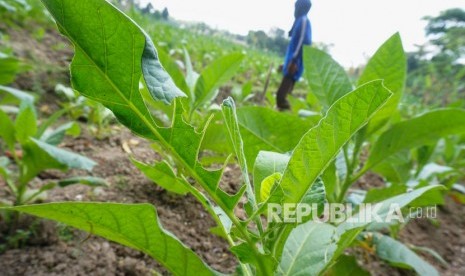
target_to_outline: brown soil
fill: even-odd
[[[446,205],[437,207],[437,218],[432,220],[424,218],[418,219],[412,219],[399,233],[399,240],[408,246],[423,247],[431,249],[437,252],[448,264],[444,265],[431,255],[423,252],[416,252],[422,257],[438,269],[440,275],[454,276],[465,275],[465,206],[457,203],[450,198],[446,197]],[[381,260],[375,255],[361,248],[357,248],[351,252],[356,254],[361,265],[363,267],[373,275],[416,275],[411,271],[393,268]],[[366,190],[376,188],[380,188],[384,186],[383,179],[373,173],[368,173],[357,183],[356,187]]]
[[[41,94],[46,97],[49,96],[44,92],[53,92],[56,84],[61,83],[65,84],[69,83],[69,71],[68,66],[72,58],[73,52],[67,39],[57,33],[53,25],[48,29],[44,30],[43,35],[37,38],[32,37],[24,28],[32,32],[40,27],[31,23],[29,26],[13,28],[8,28],[7,31],[10,38],[9,42],[0,43],[13,50],[14,56],[19,57],[26,68],[24,71],[17,75],[16,80],[13,86],[28,91]],[[0,23],[0,30],[5,30],[6,26]]]
[[[214,268],[223,272],[233,272],[237,263],[229,251],[225,241],[209,232],[210,228],[214,227],[214,222],[200,204],[191,196],[184,197],[175,195],[157,187],[133,166],[122,146],[124,142],[137,145],[130,148],[137,160],[151,162],[159,158],[150,147],[150,143],[135,137],[125,129],[118,128],[115,135],[100,141],[86,134],[76,139],[68,139],[61,145],[99,162],[92,175],[104,178],[110,183],[110,187],[93,189],[86,186],[70,186],[63,189],[52,190],[48,196],[48,201],[97,201],[131,203],[150,203],[156,206],[162,225],[196,252]],[[165,271],[156,262],[142,254],[96,237],[86,240],[86,234],[73,230],[71,241],[66,242],[56,237],[45,237],[44,246],[38,247],[30,243],[22,249],[9,250],[0,256],[0,267],[4,267],[1,275],[58,275],[64,272],[68,275],[103,275],[125,275],[131,272],[135,275],[150,275],[150,270]],[[40,175],[40,179],[33,184],[38,188],[49,180],[83,173],[76,171],[71,171],[65,174],[58,171],[49,171]],[[230,179],[238,176],[228,171],[222,181],[228,185],[238,179]],[[0,183],[0,190],[4,190],[4,183]],[[2,193],[1,197],[8,196]]]

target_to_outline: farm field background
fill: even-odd
[[[279,67],[287,40],[278,32],[268,34],[252,33],[244,37],[213,29],[204,25],[173,20],[166,11],[98,0],[66,1],[0,0],[0,263],[2,275],[182,275],[226,273],[241,275],[292,275],[300,271],[306,275],[347,275],[342,271],[353,271],[354,275],[465,275],[465,269],[465,40],[465,10],[449,10],[428,19],[427,34],[431,43],[410,54],[403,51],[401,35],[393,33],[366,64],[356,68],[343,68],[330,57],[330,46],[318,43],[304,49],[305,74],[290,97],[291,111],[280,112],[275,108],[275,93],[282,78]],[[325,203],[350,203],[358,207],[363,203],[400,204],[404,216],[435,210],[433,217],[411,218],[401,223],[377,223],[358,225],[306,222],[291,224],[267,221],[266,203],[316,203],[320,209]],[[114,33],[109,36],[104,30],[119,26]],[[301,241],[305,246],[303,250],[296,250]],[[156,49],[158,60],[153,58],[152,49]]]

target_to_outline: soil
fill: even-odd
[[[214,227],[214,223],[202,206],[191,196],[177,196],[157,187],[131,164],[123,144],[129,145],[134,158],[149,163],[160,159],[150,147],[149,143],[132,135],[128,130],[117,127],[109,138],[99,141],[86,133],[76,139],[67,138],[61,146],[82,154],[98,162],[92,175],[104,178],[110,183],[109,187],[93,189],[87,186],[77,185],[51,191],[48,195],[47,201],[97,201],[131,203],[150,203],[156,206],[162,225],[196,252],[214,268],[223,272],[233,272],[237,263],[229,252],[227,243],[209,232],[210,228]],[[131,271],[136,275],[150,275],[151,270],[164,271],[157,263],[143,254],[106,241],[97,237],[86,239],[87,235],[73,229],[71,239],[67,242],[61,237],[52,236],[43,237],[47,240],[40,247],[30,242],[22,249],[9,250],[0,256],[0,266],[4,268],[1,275],[63,275],[64,271],[68,275],[90,275],[126,275]],[[33,185],[39,187],[51,180],[73,175],[83,174],[83,172],[71,170],[68,174],[52,170],[40,175]],[[224,183],[238,182],[229,169],[223,179]],[[4,183],[0,183],[0,190],[4,190]],[[34,232],[40,233],[44,226]],[[85,125],[81,126],[85,133]],[[8,195],[0,194],[2,198]]]
[[[422,257],[438,269],[441,275],[454,276],[465,275],[465,206],[456,202],[447,196],[444,206],[438,206],[436,218],[429,219],[427,218],[413,219],[403,228],[399,231],[399,240],[409,246],[422,247],[431,249],[438,253],[448,264],[445,265],[431,255],[423,252],[416,252]],[[403,270],[394,268],[381,260],[374,254],[360,248],[351,251],[356,254],[361,266],[363,267],[373,275],[416,275],[411,271]],[[356,187],[365,190],[384,187],[385,185],[381,177],[375,174],[369,173],[362,177],[356,185]]]
[[[148,162],[161,159],[151,148],[149,143],[133,135],[124,128],[113,126],[109,137],[98,141],[87,130],[86,124],[82,124],[83,134],[77,139],[67,138],[60,146],[67,148],[92,158],[98,163],[92,175],[104,178],[109,182],[109,187],[92,189],[86,186],[71,186],[61,189],[52,190],[48,195],[47,201],[67,201],[71,200],[137,203],[150,203],[156,205],[162,225],[174,234],[197,253],[210,265],[221,272],[230,273],[236,269],[237,261],[228,250],[228,246],[225,241],[209,232],[214,223],[202,206],[191,196],[182,197],[171,194],[156,186],[137,170],[128,159],[127,146],[137,160]],[[61,225],[46,221],[34,222],[33,232],[27,242],[17,249],[9,249],[0,255],[1,275],[150,275],[154,273],[168,274],[158,263],[142,253]],[[429,261],[444,275],[465,275],[465,207],[447,199],[446,204],[438,210],[437,225],[431,221],[419,219],[411,221],[400,233],[400,239],[407,244],[428,247],[436,251],[449,263],[445,267],[429,255],[421,254]],[[45,75],[33,75],[27,72],[20,75],[15,84],[19,88],[36,91],[38,86],[42,90],[41,105],[52,107],[57,106],[57,100],[52,92],[57,82],[68,83],[67,66],[72,54],[68,47],[60,47],[67,42],[52,29],[49,29],[40,43],[21,30],[12,30],[10,35],[16,54],[25,59],[31,59],[65,70],[45,71]],[[374,275],[412,275],[411,271],[396,269],[384,263],[375,256],[360,249],[352,251],[359,257],[360,264]],[[236,191],[240,182],[240,172],[237,167],[232,166],[227,168],[220,185],[227,190]],[[85,173],[78,171],[62,172],[52,170],[42,174],[30,185],[38,188],[49,180]],[[366,189],[384,186],[382,179],[375,175],[369,174],[359,181],[359,187]],[[0,180],[0,198],[12,197],[6,193],[5,183]],[[0,221],[0,235],[6,233],[6,225]],[[30,225],[31,218],[23,217],[23,225]],[[0,244],[5,241],[5,236],[0,236]],[[231,92],[222,90],[225,97]]]

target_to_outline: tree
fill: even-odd
[[[162,17],[164,20],[168,20],[169,18],[169,12],[167,8],[165,7],[162,12]]]
[[[457,8],[455,9],[451,9],[441,12],[439,16],[435,17],[425,17],[428,22],[426,29],[426,35],[431,38],[430,42],[439,48],[440,52],[439,54],[443,54],[451,56],[454,60],[459,60],[465,56],[465,10]]]
[[[141,11],[144,14],[152,14],[155,10],[152,4],[150,3],[149,3],[145,6],[147,7],[142,8]]]
[[[465,10],[456,8],[444,11],[434,17],[430,16],[423,18],[428,21],[425,29],[426,35],[429,40],[426,44],[419,47],[417,51],[408,54],[408,65],[409,73],[407,83],[407,92],[421,98],[426,105],[432,105],[446,106],[459,100],[465,100],[465,26]]]

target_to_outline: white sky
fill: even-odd
[[[314,41],[334,45],[331,49],[331,53],[336,60],[346,67],[363,63],[386,39],[396,32],[400,31],[406,51],[415,49],[414,44],[421,44],[425,42],[424,29],[426,22],[420,19],[427,15],[437,15],[442,10],[459,7],[465,8],[465,0],[312,0],[312,8],[309,17],[312,23]],[[151,1],[156,9],[168,8],[170,15],[177,19],[182,20],[205,22],[212,27],[222,29],[241,34],[247,34],[249,30],[262,30],[267,31],[274,27],[289,30],[293,21],[294,0],[142,0],[143,3]]]

